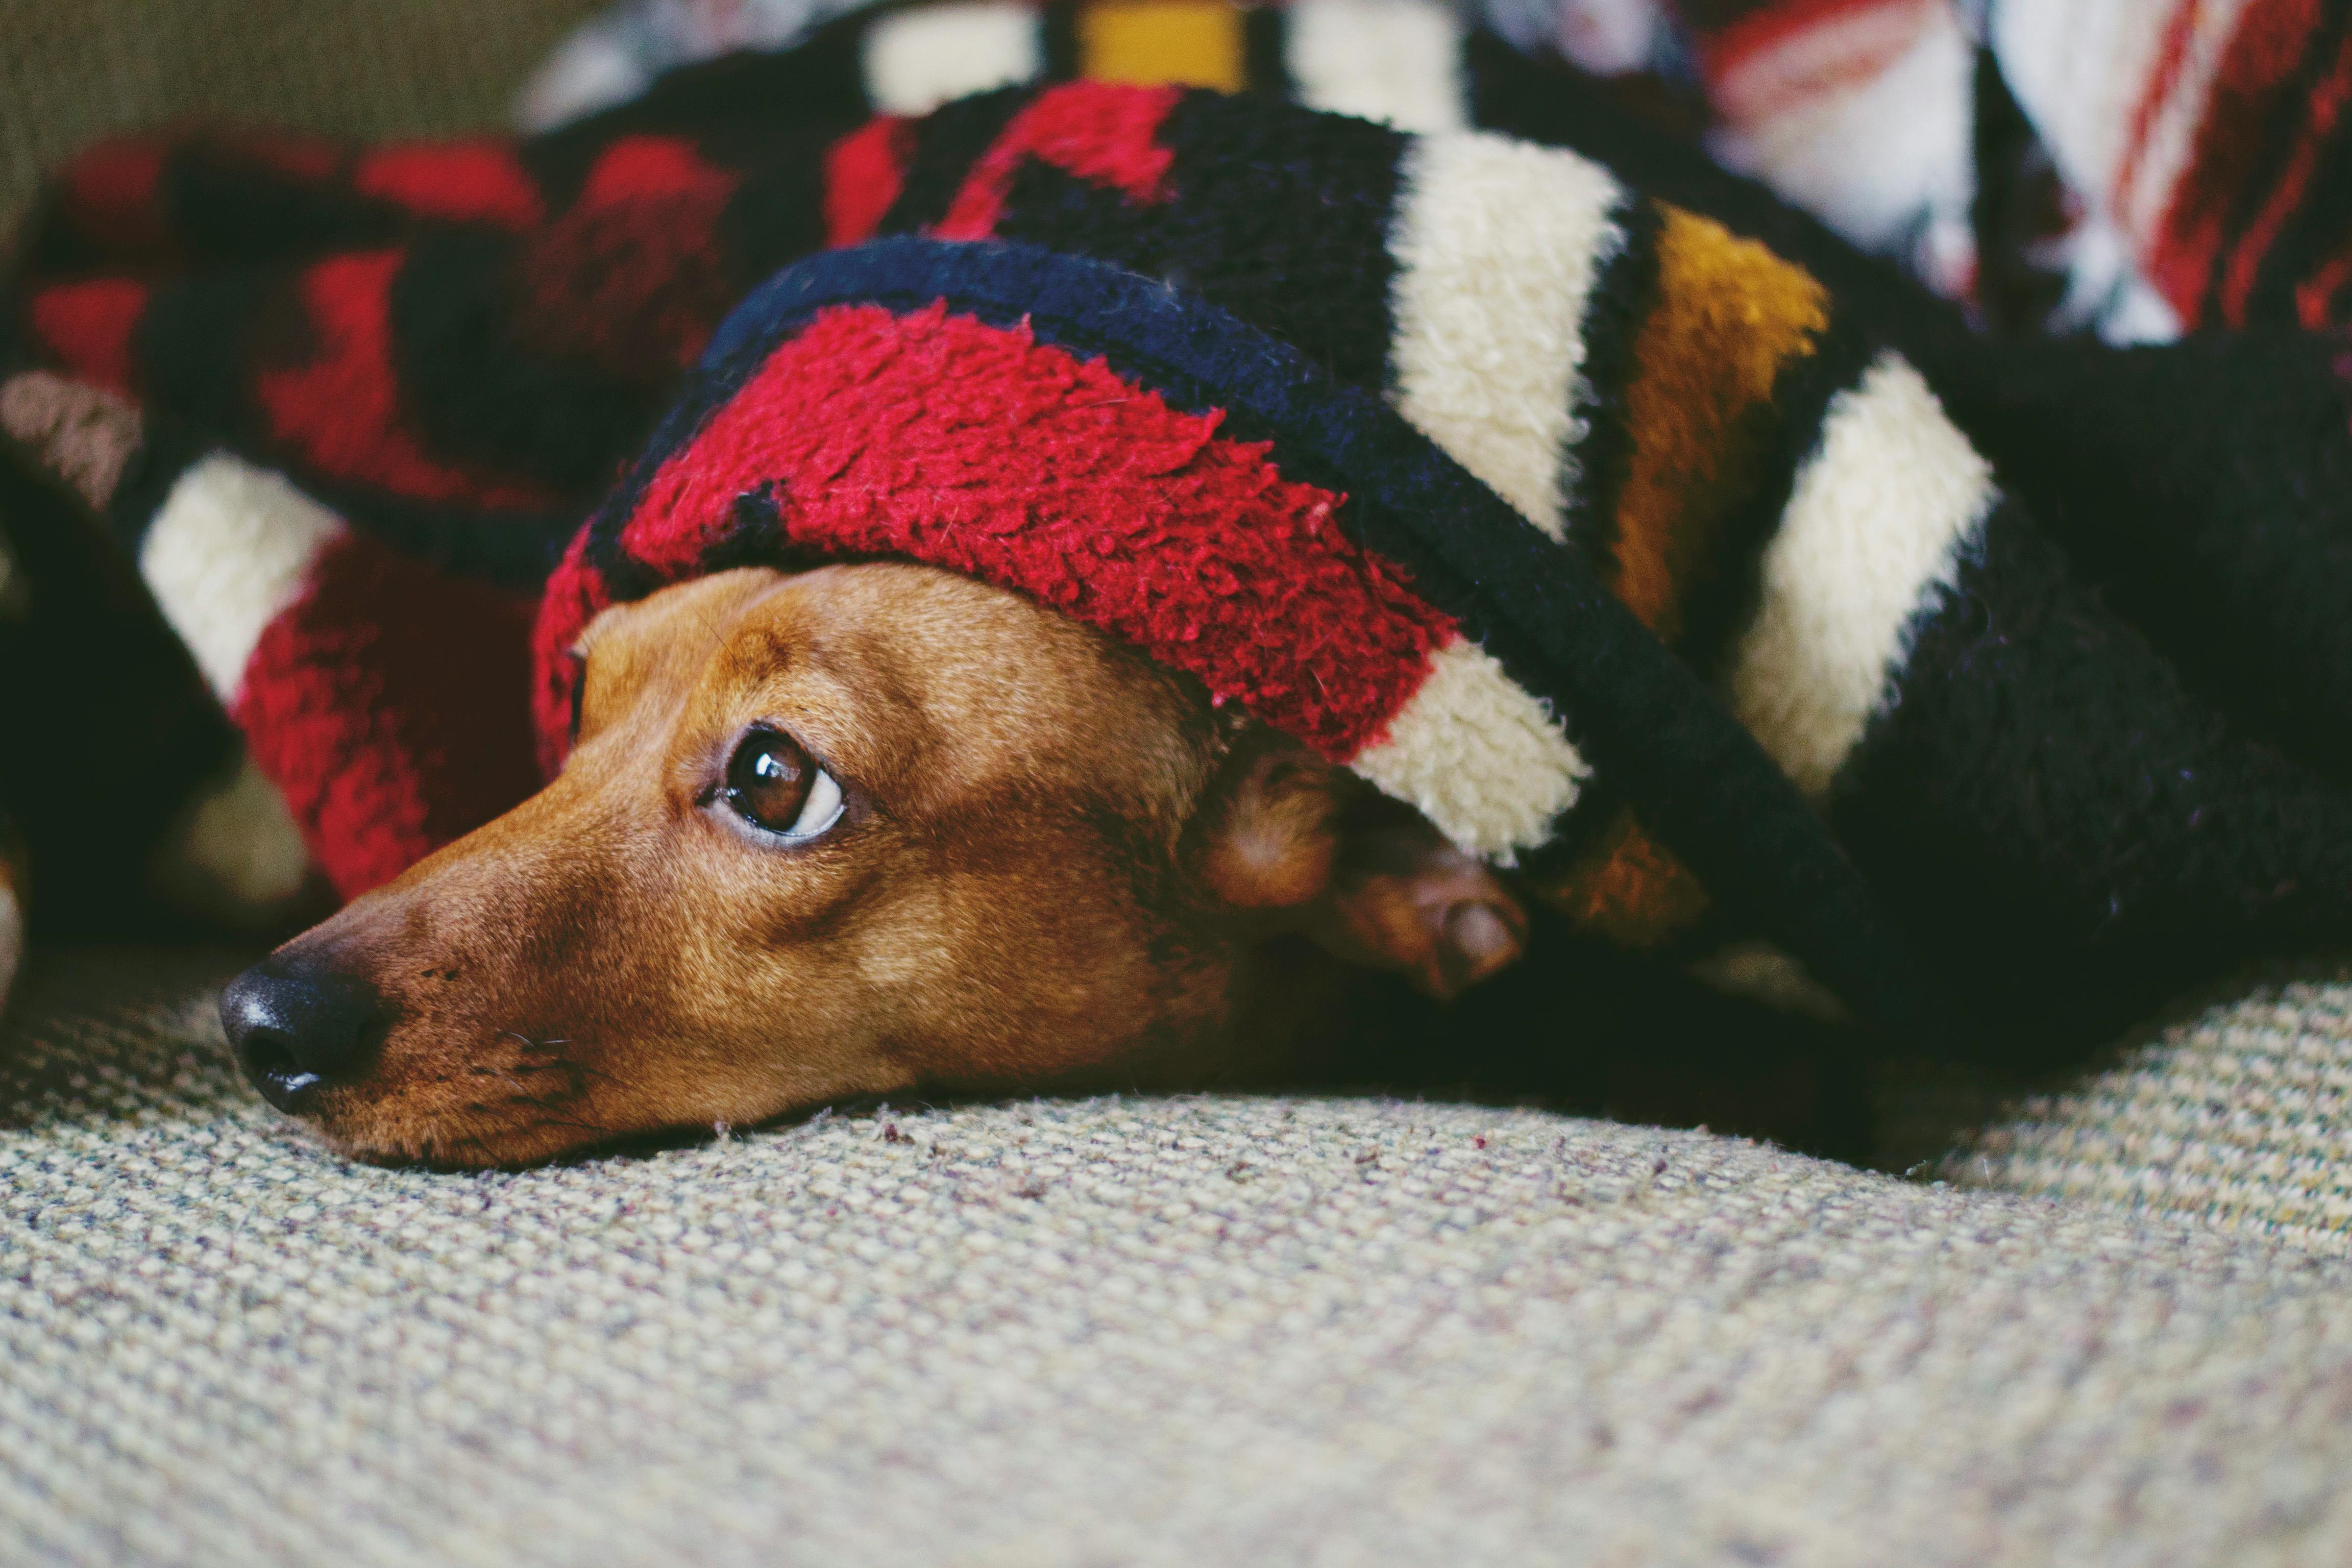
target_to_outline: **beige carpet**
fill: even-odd
[[[2352,1549],[2352,1265],[2184,1224],[1897,1182],[1730,1141],[1494,1110],[1363,1100],[1111,1100],[844,1115],[703,1147],[520,1174],[443,1176],[344,1166],[272,1118],[233,1078],[205,989],[227,959],[48,959],[0,1044],[0,1562],[266,1563],[2341,1563]]]
[[[2278,964],[2192,1001],[2107,1056],[2104,1069],[2076,1073],[2003,1103],[1981,1083],[1961,1086],[1976,1098],[1937,1105],[1947,1140],[1969,1121],[1987,1122],[1934,1162],[1932,1173],[1968,1184],[2181,1215],[2235,1231],[2271,1236],[2318,1252],[2352,1256],[2352,961]],[[1936,1136],[1932,1121],[1913,1139]]]

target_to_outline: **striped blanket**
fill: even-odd
[[[1439,129],[1460,38],[1481,22],[1524,51],[1571,60],[1656,124],[1704,140],[1709,152],[1999,329],[2097,331],[2112,342],[2169,341],[2187,330],[2290,318],[2311,327],[2345,320],[2352,275],[2352,205],[2341,198],[2352,66],[2352,9],[2336,0],[1479,0],[1453,7],[1429,0],[1277,0],[1240,16],[1210,0],[974,0],[887,10],[865,0],[625,0],[560,48],[522,97],[524,121],[543,128],[635,96],[663,70],[731,50],[795,46],[832,18],[855,10],[878,42],[867,59],[883,100],[929,92],[941,76],[917,35],[948,26],[991,39],[948,79],[1019,79],[1145,37],[1158,69],[1168,36],[1191,32],[1204,83],[1285,85],[1316,106],[1353,111],[1368,91],[1412,129]],[[1251,36],[1225,51],[1196,40],[1223,26]]]
[[[2020,1049],[2109,1026],[2212,964],[2352,925],[2352,432],[2336,342],[2291,331],[2134,351],[1988,342],[1924,290],[1496,38],[1461,35],[1450,118],[1422,131],[1172,85],[1016,86],[877,120],[872,21],[856,20],[800,49],[686,71],[627,106],[525,142],[353,150],[275,137],[213,136],[102,149],[69,169],[22,253],[0,503],[18,597],[0,632],[9,730],[45,742],[0,753],[0,794],[34,846],[43,921],[119,920],[127,889],[158,885],[183,907],[282,912],[311,883],[348,898],[520,798],[563,749],[572,634],[596,608],[723,563],[883,552],[939,562],[1034,595],[1125,637],[1416,806],[1596,938],[1921,1038]],[[969,31],[943,58],[988,58]]]

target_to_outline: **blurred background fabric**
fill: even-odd
[[[598,0],[0,0],[0,228],[13,227],[47,170],[93,140],[189,118],[255,121],[362,138],[431,135],[501,123],[520,84],[569,30],[603,8]]]

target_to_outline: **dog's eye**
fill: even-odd
[[[842,816],[845,804],[839,784],[791,737],[773,730],[755,729],[745,735],[729,762],[723,795],[728,805],[751,826],[794,844],[813,840],[832,827]]]

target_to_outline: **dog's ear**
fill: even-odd
[[[1194,863],[1202,888],[1219,904],[1272,930],[1297,930],[1349,962],[1399,971],[1425,994],[1446,1000],[1507,966],[1524,951],[1529,921],[1521,900],[1489,867],[1452,845],[1422,816],[1275,732],[1254,728],[1234,738],[1210,798],[1195,820]]]

